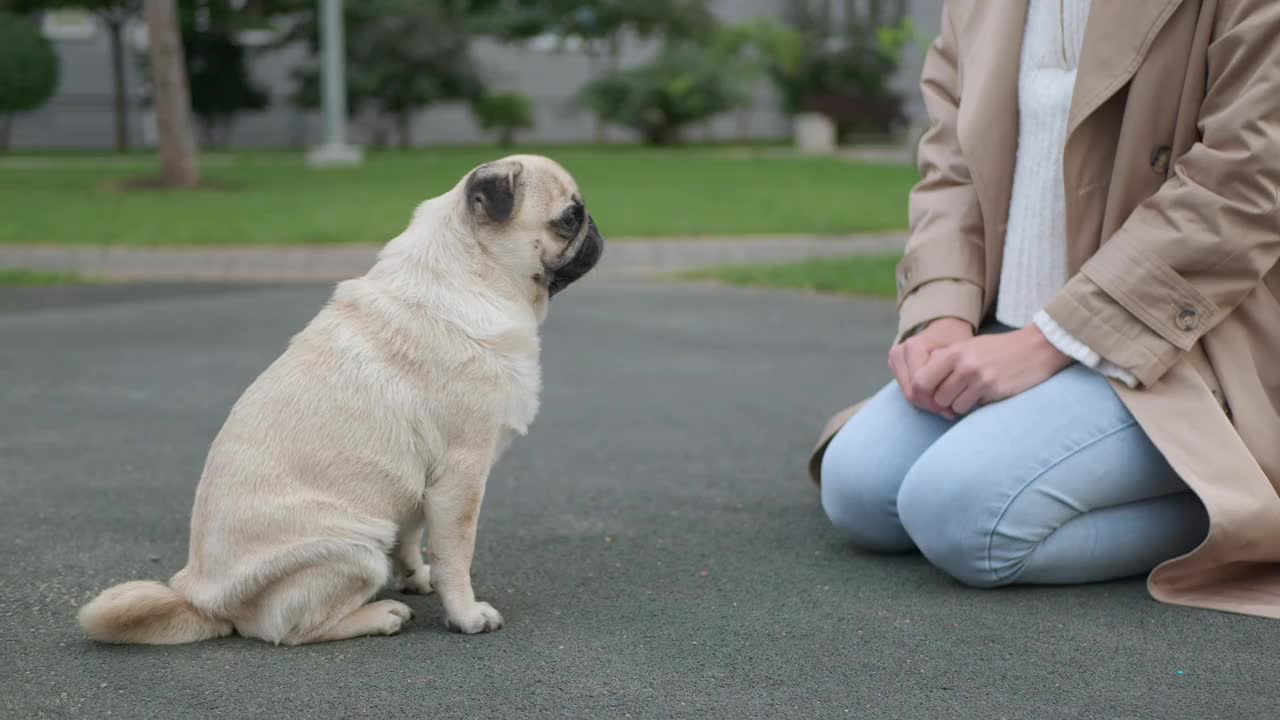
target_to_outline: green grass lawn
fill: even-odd
[[[81,283],[87,281],[83,277],[73,273],[57,273],[34,271],[22,269],[0,268],[0,287],[30,287],[64,285]]]
[[[204,155],[202,172],[213,188],[188,192],[121,189],[121,182],[156,176],[156,160],[148,156],[41,155],[0,158],[0,243],[161,246],[383,243],[401,231],[417,202],[450,189],[470,168],[504,154],[495,148],[456,149],[373,154],[362,167],[317,171],[307,168],[300,153],[258,152]],[[658,150],[634,147],[522,148],[554,156],[578,178],[591,210],[606,238],[781,234],[843,234],[900,229],[906,225],[907,192],[917,175],[910,167],[864,165],[836,159],[796,157],[775,151],[709,148]]]
[[[684,279],[707,280],[741,286],[755,286],[837,293],[858,296],[892,298],[896,296],[895,268],[900,260],[899,256],[869,256],[807,261],[795,264],[721,267],[695,271],[681,275]]]

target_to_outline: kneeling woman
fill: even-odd
[[[1269,0],[1029,0],[1012,3],[949,0],[921,82],[932,124],[920,145],[921,181],[911,195],[911,237],[899,272],[900,336],[888,359],[896,380],[860,407],[833,419],[811,464],[826,514],[856,543],[875,552],[918,551],[959,581],[978,587],[1103,581],[1150,572],[1151,593],[1164,601],[1280,618],[1280,268],[1280,4]]]

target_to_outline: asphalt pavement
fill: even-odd
[[[508,626],[497,634],[467,637],[447,633],[435,597],[407,597],[417,616],[401,635],[287,649],[236,637],[181,647],[110,647],[87,641],[73,620],[76,607],[109,584],[136,578],[165,579],[184,564],[190,503],[207,447],[239,393],[318,309],[328,288],[164,285],[0,290],[0,718],[936,718],[1229,720],[1276,717],[1280,707],[1280,623],[1160,605],[1148,598],[1141,579],[1086,587],[976,591],[959,587],[917,557],[879,557],[856,552],[826,525],[805,472],[805,458],[824,417],[887,380],[883,353],[894,319],[891,305],[791,294],[601,279],[559,295],[545,329],[543,412],[494,472],[483,512],[474,574],[477,593],[503,611]]]

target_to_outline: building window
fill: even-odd
[[[96,24],[91,13],[80,9],[61,9],[46,11],[42,16],[42,31],[47,38],[54,41],[84,41],[92,39],[96,32]]]
[[[582,38],[575,36],[564,37],[553,33],[544,33],[533,37],[525,42],[525,48],[533,52],[550,53],[562,53],[577,54],[582,52],[583,46]]]

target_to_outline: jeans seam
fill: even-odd
[[[992,556],[994,537],[996,531],[1012,503],[1020,497],[1023,493],[1046,474],[1081,452],[1117,434],[1138,425],[1136,419],[1130,419],[1119,426],[1103,432],[1086,442],[1082,443],[1035,473],[1005,502],[990,528],[986,551],[986,560],[988,571],[993,581],[999,583],[1000,579],[994,567]]]

